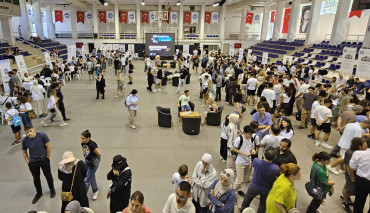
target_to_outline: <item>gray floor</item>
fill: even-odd
[[[137,129],[131,129],[128,124],[128,114],[123,102],[123,98],[114,99],[116,85],[112,68],[108,68],[106,74],[106,100],[94,100],[96,94],[95,87],[95,82],[89,81],[85,72],[80,81],[76,80],[69,82],[62,90],[64,94],[67,116],[71,118],[66,127],[53,126],[42,127],[39,119],[32,121],[37,131],[44,131],[50,136],[52,147],[51,159],[52,171],[57,191],[57,197],[49,199],[49,191],[44,176],[42,180],[44,195],[37,204],[32,205],[31,201],[35,193],[31,175],[22,156],[21,146],[11,147],[10,143],[14,140],[9,126],[0,126],[0,161],[4,163],[0,164],[0,200],[1,212],[27,212],[31,210],[44,211],[51,213],[60,212],[61,203],[60,199],[61,183],[57,178],[57,165],[65,151],[72,151],[77,158],[83,158],[80,143],[80,133],[88,128],[92,134],[92,139],[96,141],[102,154],[102,161],[96,175],[100,191],[99,198],[95,201],[91,200],[91,191],[89,191],[90,207],[97,213],[109,212],[109,202],[106,198],[107,187],[111,184],[106,179],[106,175],[111,168],[112,158],[117,154],[121,154],[127,158],[133,174],[132,191],[139,190],[145,194],[145,204],[156,213],[160,213],[173,188],[171,181],[172,174],[177,171],[178,166],[184,163],[189,166],[189,176],[191,176],[196,163],[205,152],[212,154],[214,166],[219,173],[226,165],[219,160],[220,127],[202,126],[200,134],[196,136],[188,136],[183,133],[177,119],[177,100],[180,95],[175,93],[176,89],[172,84],[165,86],[160,93],[151,94],[146,91],[146,76],[143,71],[144,65],[142,61],[135,61],[134,83],[131,87],[125,84],[127,94],[135,87],[139,92],[140,104],[136,123]],[[327,149],[314,147],[314,141],[306,138],[308,130],[299,130],[293,117],[295,128],[292,149],[302,170],[302,178],[296,184],[298,198],[297,206],[303,213],[311,200],[304,188],[305,182],[309,180],[309,172],[312,164],[311,157],[314,153]],[[335,182],[335,192],[333,197],[328,197],[326,204],[319,208],[327,212],[343,212],[339,196],[344,183],[344,175],[329,175]],[[170,129],[158,127],[155,106],[170,107],[173,118],[173,125]],[[198,97],[199,85],[196,79],[198,75],[192,73],[191,83],[188,87],[195,103],[197,111],[202,112],[201,101]],[[329,139],[329,144],[335,145],[339,138],[339,134],[335,131]],[[223,101],[218,104],[226,107],[223,116],[232,112],[232,108],[228,106]],[[243,124],[248,124],[251,120],[248,108]],[[252,207],[258,206],[258,198],[252,202]],[[243,199],[238,196],[239,206]],[[248,183],[242,189],[247,190]]]

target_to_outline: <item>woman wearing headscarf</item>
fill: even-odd
[[[120,212],[128,206],[130,198],[131,186],[132,174],[129,166],[128,166],[126,158],[125,158],[120,155],[117,155],[113,158],[112,169],[107,175],[107,180],[112,180],[112,184],[110,187],[110,212],[113,213]]]
[[[238,130],[237,125],[239,121],[239,115],[233,113],[229,115],[229,124],[227,129],[227,133],[226,133],[228,137],[227,148],[228,148],[227,155],[227,168],[235,169],[235,156],[231,153],[230,149],[234,146],[234,142],[235,140],[238,136]]]
[[[196,213],[207,213],[209,208],[210,202],[208,198],[208,192],[211,185],[215,179],[216,177],[216,170],[213,168],[212,163],[212,157],[210,154],[206,153],[202,156],[202,160],[197,163],[194,170],[192,177],[194,185],[193,186],[192,201],[195,207],[196,211]]]
[[[32,106],[36,115],[36,116],[40,117],[46,115],[47,112],[44,101],[44,96],[45,90],[43,86],[39,84],[37,80],[33,80],[33,85],[30,92],[31,92],[32,98]]]
[[[233,187],[233,183],[234,173],[232,169],[225,169],[221,174],[220,179],[215,180],[209,189],[210,189],[208,193],[208,197],[211,202],[211,206],[208,212],[211,213],[233,213],[234,211],[234,207],[236,199],[236,195],[234,190]]]
[[[86,188],[85,186],[84,179],[86,175],[87,169],[84,162],[74,157],[72,152],[68,151],[63,154],[63,160],[59,164],[58,173],[58,177],[62,182],[62,192],[70,192],[71,190],[73,196],[73,200],[78,200],[82,207],[89,207],[89,202],[87,196]],[[65,213],[65,209],[69,202],[70,201],[62,201],[61,213]]]
[[[69,202],[65,209],[65,213],[88,213],[88,212],[85,208],[81,207],[80,203],[76,200],[72,200],[74,201]]]

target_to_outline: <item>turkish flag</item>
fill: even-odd
[[[358,10],[354,11],[351,11],[349,15],[349,19],[350,18],[354,16],[358,16],[356,17],[361,18],[362,10]]]
[[[167,20],[163,20],[169,24],[170,16],[169,12],[167,12]]]
[[[249,13],[248,11],[246,18],[246,23],[248,24],[252,24],[254,13]]]
[[[77,23],[82,22],[80,23],[84,23],[84,21],[85,13],[82,11],[77,11]]]
[[[275,19],[275,13],[277,12],[273,11],[271,13],[271,18],[270,23],[274,23]]]
[[[183,23],[189,23],[190,25],[191,21],[191,12],[184,12],[184,18]]]
[[[101,23],[105,22],[103,23],[106,23],[106,11],[99,11],[99,22]]]
[[[61,10],[55,10],[55,22],[61,21],[59,22],[63,23],[63,11]]]
[[[211,14],[213,13],[209,12],[205,12],[205,23],[211,24],[211,17],[212,15]]]
[[[120,23],[124,22],[125,23],[127,24],[127,11],[120,11]]]
[[[289,25],[291,10],[291,8],[287,8],[286,10],[285,8],[284,19],[282,31],[282,33],[288,33]]]
[[[147,11],[141,11],[141,23],[149,23],[149,12]]]

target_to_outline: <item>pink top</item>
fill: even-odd
[[[144,206],[144,212],[142,213],[152,213],[152,212],[148,207]],[[128,211],[128,207],[127,207],[121,212],[124,213],[130,213]]]

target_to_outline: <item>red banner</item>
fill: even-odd
[[[271,14],[271,16],[270,23],[274,23],[275,19],[275,15],[276,11],[272,11]]]
[[[106,11],[99,11],[99,23],[106,23]]]
[[[191,24],[191,12],[184,12],[184,18],[183,23],[187,23]]]
[[[248,24],[252,24],[254,13],[250,13],[248,12],[246,16],[246,23]]]
[[[84,21],[85,13],[82,11],[77,11],[77,23],[82,22],[80,23],[84,23]]]
[[[164,20],[165,23],[166,21],[169,25],[170,21],[169,23],[170,18],[170,14],[171,13],[167,12],[167,20]]]
[[[284,16],[284,20],[283,24],[282,33],[288,33],[289,25],[291,10],[291,8],[286,8],[285,11]]]
[[[205,12],[205,23],[211,24],[211,20],[212,12]]]
[[[127,24],[127,11],[120,11],[120,23],[124,22],[125,23]]]
[[[63,23],[63,11],[61,10],[55,10],[55,23],[59,21],[62,23]]]
[[[354,16],[358,16],[356,17],[361,18],[362,10],[358,10],[354,11],[351,11],[349,15],[349,19],[350,18]]]
[[[149,23],[149,12],[147,11],[141,11],[141,23]]]

